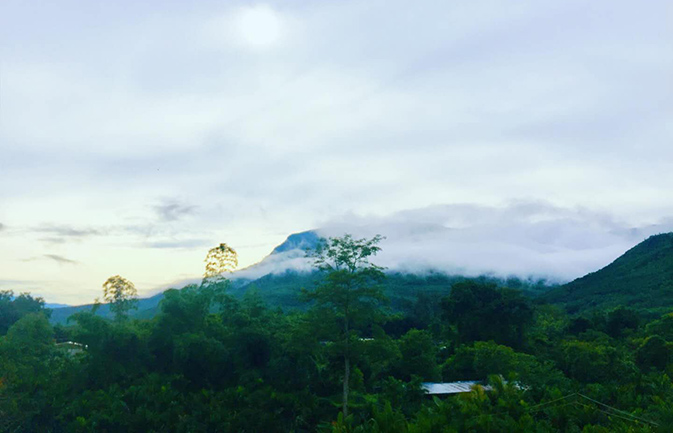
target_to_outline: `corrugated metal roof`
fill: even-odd
[[[422,384],[422,388],[430,395],[449,394],[453,394],[470,392],[475,385],[481,385],[479,381],[458,381],[460,382],[434,383],[427,382]],[[484,389],[488,391],[492,388],[488,385],[482,385]]]

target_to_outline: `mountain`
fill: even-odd
[[[478,277],[498,284],[520,289],[546,302],[562,305],[572,313],[601,308],[613,308],[621,305],[664,312],[669,311],[673,306],[673,232],[652,236],[634,247],[604,268],[561,286],[550,286],[545,280],[511,278],[506,279],[489,276]],[[297,296],[302,287],[309,288],[314,286],[319,277],[306,257],[306,250],[317,247],[320,237],[314,230],[291,235],[259,263],[238,271],[232,275],[231,294],[238,298],[252,288],[270,305],[286,308],[303,308],[303,304]],[[439,297],[447,295],[452,284],[468,277],[457,275],[448,275],[441,272],[426,271],[419,273],[389,270],[386,285],[386,291],[394,307],[410,302],[420,292]],[[158,312],[163,293],[148,298],[140,299],[136,317],[147,318],[154,316]],[[53,308],[51,321],[63,324],[72,313],[90,309],[91,305]],[[100,315],[112,317],[108,305],[103,305],[99,310]],[[195,280],[185,282],[177,287],[199,281]]]
[[[288,295],[288,286],[297,288],[311,279],[310,272],[295,272],[290,269],[310,271],[310,264],[305,257],[307,249],[315,248],[321,237],[314,231],[299,232],[290,235],[284,242],[273,249],[271,253],[260,262],[235,272],[230,278],[232,285],[230,291],[234,296],[242,296],[250,285],[264,292],[266,301],[273,305],[295,306],[297,302]],[[70,306],[58,304],[47,304],[47,308],[51,308],[52,312],[50,320],[54,323],[65,323],[71,315],[81,311],[90,311],[93,304]],[[138,309],[132,313],[134,317],[143,318],[152,318],[159,310],[159,305],[164,293],[159,293],[151,297],[138,299]],[[113,317],[108,304],[104,304],[98,309],[97,314],[106,317]],[[200,282],[200,279],[184,280],[175,286],[179,287]],[[274,289],[268,289],[271,285]]]
[[[313,268],[311,260],[306,257],[306,251],[315,248],[321,239],[316,231],[306,231],[291,235],[260,262],[233,273],[230,278],[232,284],[229,293],[236,297],[242,297],[247,291],[254,290],[268,304],[275,307],[290,308],[304,308],[306,304],[301,301],[298,296],[301,289],[314,287],[320,276]],[[462,275],[449,275],[442,272],[428,270],[411,272],[398,270],[388,270],[385,290],[394,309],[413,302],[419,293],[432,297],[439,298],[448,294],[453,283],[469,278]],[[546,281],[538,279],[499,278],[492,276],[480,276],[479,279],[520,289],[534,295],[550,289]],[[163,292],[151,297],[138,300],[138,308],[132,315],[139,318],[151,318],[159,312]],[[52,309],[51,319],[52,323],[65,323],[70,315],[82,311],[92,310],[92,304]],[[105,304],[98,309],[97,314],[106,317],[112,317],[109,306]],[[188,284],[199,283],[198,279],[184,281],[175,287],[181,287]]]
[[[668,311],[673,307],[673,233],[666,233],[650,237],[631,249],[604,268],[547,292],[540,298],[544,301],[563,305],[572,313],[601,308],[613,308],[621,305],[639,309],[650,309]]]
[[[159,303],[163,297],[163,292],[150,297],[138,299],[138,308],[132,316],[140,318],[150,318],[154,316],[158,310]],[[83,311],[90,311],[94,304],[85,304],[87,305],[71,306],[67,306],[58,308],[48,307],[52,309],[50,320],[53,323],[66,323],[68,318],[73,314]],[[98,315],[111,318],[113,315],[109,308],[109,304],[104,304],[99,307],[97,313]]]
[[[316,248],[320,240],[320,236],[315,231],[311,230],[298,233],[292,234],[281,244],[276,247],[271,253],[272,256],[294,250],[303,251]]]

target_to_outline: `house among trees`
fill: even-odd
[[[489,391],[493,388],[489,385],[483,385],[478,381],[459,381],[455,382],[446,382],[442,383],[426,382],[422,384],[422,389],[425,391],[427,395],[447,395],[471,392],[476,385],[482,386],[484,390]]]
[[[82,353],[87,347],[86,345],[79,343],[71,341],[66,341],[64,342],[56,343],[57,348],[67,351],[68,355],[73,356]]]

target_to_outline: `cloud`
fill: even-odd
[[[291,250],[285,252],[269,255],[260,262],[251,266],[235,271],[232,277],[234,279],[242,278],[251,280],[263,277],[268,274],[278,274],[283,273],[289,270],[301,272],[308,272],[312,270],[312,261],[306,258],[306,252],[302,250]]]
[[[107,256],[86,273],[75,267],[41,279],[59,279],[53,290],[58,295],[75,287],[84,294],[111,265],[146,282],[200,273],[199,239],[240,245],[241,263],[255,263],[288,235],[350,213],[377,224],[372,215],[382,216],[391,264],[412,262],[402,253],[416,249],[415,238],[436,246],[437,257],[475,271],[488,262],[500,262],[503,270],[512,269],[515,256],[530,260],[524,268],[555,272],[554,253],[566,270],[583,244],[594,265],[614,252],[593,251],[595,238],[584,238],[578,220],[597,225],[601,216],[579,216],[584,208],[609,214],[598,232],[650,226],[673,214],[673,202],[664,200],[673,184],[672,106],[668,1],[655,0],[640,8],[631,1],[566,2],[428,1],[409,14],[408,2],[284,2],[272,0],[252,5],[228,2],[139,2],[83,2],[75,11],[47,2],[37,10],[26,2],[8,2],[0,16],[3,95],[1,124],[0,219],[7,224],[0,247],[0,275],[17,279],[25,270],[12,268],[21,257],[40,256],[40,238],[72,257]],[[551,201],[556,208],[537,209],[526,226],[513,223],[522,215],[500,213],[502,203],[517,199]],[[494,227],[524,235],[527,241],[514,242],[501,232],[489,233],[491,258],[480,248],[470,249],[467,239],[483,242],[476,234]],[[532,251],[549,249],[541,263],[532,261]],[[44,220],[55,223],[33,233],[16,227],[39,227]],[[448,203],[470,203],[454,208],[428,207]],[[393,255],[395,237],[401,251]],[[501,220],[489,220],[491,209]]]
[[[326,225],[322,232],[335,235],[351,232],[365,236],[381,233],[388,238],[382,243],[381,264],[392,269],[418,271],[425,268],[466,275],[490,274],[544,277],[559,281],[567,281],[601,268],[650,235],[663,231],[673,231],[673,223],[665,221],[658,225],[634,227],[611,214],[578,207],[574,208],[559,207],[543,201],[511,203],[505,206],[453,205],[433,206],[394,214],[389,217],[338,221]]]
[[[72,265],[79,264],[79,262],[64,257],[59,255],[53,254],[45,254],[44,257],[53,261],[59,264],[65,264]]]
[[[5,230],[5,225],[1,223],[0,224],[0,232],[4,230]]]
[[[182,204],[176,201],[170,201],[165,203],[157,205],[153,207],[159,218],[163,221],[175,221],[180,219],[186,216],[194,214],[197,206],[193,206]]]
[[[29,229],[29,231],[39,234],[43,234],[48,235],[40,238],[41,241],[51,244],[65,244],[69,242],[79,242],[92,237],[103,235],[106,233],[101,230],[90,228],[80,228],[68,225],[43,225]]]
[[[521,201],[502,206],[488,206],[468,204],[439,205],[404,211],[381,217],[368,217],[348,215],[328,222],[317,232],[323,236],[341,236],[347,232],[359,237],[370,237],[380,233],[387,238],[381,243],[382,251],[373,261],[391,270],[420,273],[431,270],[467,276],[490,275],[544,278],[557,282],[565,282],[602,268],[650,235],[673,230],[673,220],[669,219],[653,225],[633,227],[610,214],[581,208],[564,208],[542,201]],[[270,255],[260,263],[236,274],[245,277],[258,277],[266,273],[281,273],[288,269],[303,271],[310,269],[310,263],[298,249],[286,253]]]
[[[44,255],[21,260],[21,261],[25,262],[29,262],[43,260],[47,260],[52,261],[60,265],[76,265],[81,264],[74,260],[69,259],[60,255],[52,254],[44,254]]]

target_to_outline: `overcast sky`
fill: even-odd
[[[0,289],[29,290],[54,302],[89,302],[99,295],[106,278],[118,273],[135,282],[142,295],[201,273],[207,249],[225,241],[238,250],[243,267],[261,259],[290,233],[318,227],[381,227],[391,250],[413,252],[416,260],[463,269],[548,274],[570,279],[596,268],[654,230],[673,228],[673,4],[669,1],[390,1],[288,1],[263,3],[224,1],[5,1],[0,2]],[[460,238],[418,234],[408,228],[428,221],[437,230],[460,230]],[[523,244],[527,252],[520,261],[503,260]]]

